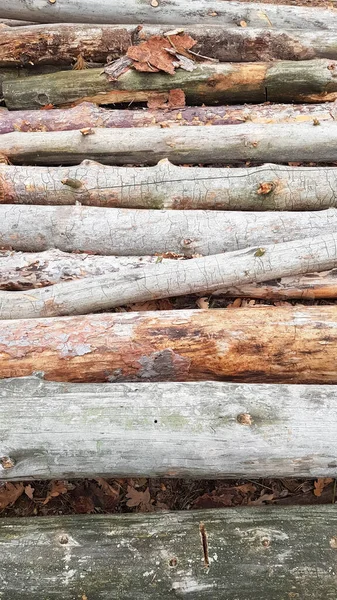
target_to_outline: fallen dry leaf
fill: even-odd
[[[4,485],[0,487],[0,510],[4,509],[8,506],[14,503],[21,496],[24,491],[24,485],[21,483],[9,483],[9,482],[4,484]]]
[[[29,484],[30,485],[25,486],[24,491],[27,496],[29,497],[32,501],[35,489]]]
[[[62,481],[52,481],[50,487],[50,489],[44,501],[43,502],[44,505],[50,502],[51,499],[60,495],[64,494],[68,492],[68,487],[66,486],[66,482]]]
[[[147,103],[148,108],[156,110],[156,109],[175,108],[183,108],[186,103],[184,90],[180,89],[173,89],[168,92],[154,92],[149,95]]]
[[[196,305],[201,309],[209,309],[209,298],[205,297],[203,297],[196,300]]]
[[[128,498],[126,505],[129,507],[138,507],[140,511],[145,512],[152,512],[154,509],[153,505],[153,501],[151,498],[149,488],[147,488],[144,492],[136,490],[136,489],[128,485],[127,493],[126,497]]]
[[[213,491],[211,494],[206,493],[201,496],[197,498],[193,504],[193,509],[204,509],[211,508],[228,507],[232,505],[232,501],[235,495],[235,494],[229,492],[220,495],[216,495]]]
[[[248,501],[248,504],[251,505],[256,505],[256,506],[264,504],[266,502],[270,502],[274,500],[275,498],[273,493],[269,494],[263,494],[257,499],[252,501]]]
[[[98,477],[99,478],[95,478],[95,480],[104,492],[104,493],[112,496],[115,498],[119,497],[119,485],[117,490],[116,488],[115,488],[108,483],[104,478]]]
[[[314,483],[314,494],[316,497],[320,497],[324,488],[329,484],[333,482],[333,479],[331,478],[318,478]]]
[[[145,72],[154,72],[163,71],[172,75],[175,73],[175,67],[173,63],[177,60],[176,54],[186,56],[188,50],[194,46],[197,42],[190,36],[183,33],[165,37],[158,35],[151,36],[147,41],[142,42],[138,45],[129,47],[127,51],[127,57],[133,60],[134,69]],[[168,52],[167,49],[170,45],[174,51],[174,53]]]

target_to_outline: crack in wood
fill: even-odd
[[[204,564],[206,568],[209,568],[208,542],[207,535],[207,534],[204,523],[202,521],[199,526],[200,535],[202,544],[204,560]]]

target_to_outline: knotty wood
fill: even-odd
[[[7,321],[0,321],[0,342],[1,378],[28,376],[37,371],[43,372],[46,380],[77,382],[90,382],[199,381],[219,380],[223,381],[277,383],[304,383],[337,384],[336,354],[337,350],[337,306],[287,306],[282,307],[253,307],[230,310],[179,310],[132,313],[122,313]]]

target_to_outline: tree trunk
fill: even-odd
[[[258,383],[337,383],[337,306],[259,307],[240,308],[234,311],[224,309],[155,311],[151,312],[103,314],[67,317],[4,321],[0,323],[1,337],[0,344],[1,378],[28,376],[42,371],[46,380],[73,382],[207,381],[212,380]]]
[[[97,160],[105,164],[123,165],[132,164],[152,165],[165,158],[176,164],[188,164],[241,163],[247,161],[258,163],[268,162],[285,163],[290,161],[328,163],[337,162],[337,123],[319,123],[319,125],[304,123],[276,124],[265,125],[257,124],[244,124],[227,127],[208,127],[138,128],[136,136],[133,128],[121,129],[93,129],[90,135],[84,135],[79,131],[41,132],[14,132],[0,136],[0,153],[8,158],[10,162],[18,164],[45,164],[57,165],[77,164],[84,159]]]
[[[154,35],[164,35],[172,26],[158,25],[143,25],[139,32],[136,25],[91,25],[67,23],[60,25],[34,25],[30,27],[8,28],[1,31],[2,43],[0,47],[0,66],[20,66],[27,63],[42,64],[72,65],[80,54],[84,60],[99,63],[115,59],[125,54],[129,46],[143,41]],[[213,24],[208,26],[202,25],[189,25],[184,28],[184,33],[190,35],[197,43],[193,48],[193,52],[225,62],[232,62],[280,60],[305,60],[317,58],[337,59],[337,33],[332,31],[281,30],[251,29]]]
[[[117,209],[75,206],[66,207],[7,205],[0,205],[0,236],[2,248],[31,252],[37,252],[53,248],[68,252],[85,252],[104,255],[151,255],[171,252],[191,257],[196,254],[209,255],[252,247],[335,233],[337,226],[337,209],[312,212],[267,212],[173,211]]]
[[[152,264],[146,266],[140,271],[133,268],[120,274],[107,274],[59,284],[41,289],[17,292],[5,291],[0,292],[0,319],[24,319],[90,313],[114,308],[122,305],[190,294],[212,293],[223,287],[233,287],[249,283],[258,283],[286,276],[328,269],[337,266],[337,234],[333,234],[259,248],[252,248],[235,252],[184,261],[171,261],[165,264]]]
[[[185,125],[189,126],[239,124],[247,122],[273,124],[271,123],[313,122],[313,120],[333,122],[337,117],[337,103],[307,104],[300,105],[280,104],[237,105],[204,107],[188,107],[177,109],[148,109],[132,110],[116,109],[112,110],[103,108],[88,102],[84,102],[69,109],[58,109],[42,111],[10,111],[4,108],[0,108],[0,134],[16,131],[57,131],[99,127],[109,128],[146,127],[160,125],[164,127],[170,127],[174,125]]]
[[[85,101],[106,104],[130,102],[135,103],[158,99],[158,93],[167,94],[173,88],[183,90],[188,104],[198,104],[260,102],[315,102],[336,100],[337,92],[336,61],[317,59],[310,61],[288,61],[253,63],[240,63],[200,64],[192,73],[179,68],[175,74],[170,76],[166,73],[144,73],[130,69],[114,81],[110,81],[101,68],[75,71],[62,71],[48,75],[16,81],[8,81],[3,84],[3,93],[7,109],[35,109],[45,105],[64,106]]]
[[[0,17],[12,19],[24,19],[41,23],[62,22],[97,23],[152,23],[157,24],[164,23],[182,25],[194,23],[239,26],[242,21],[251,27],[298,29],[335,29],[336,12],[334,9],[308,8],[258,3],[253,4],[241,2],[229,1],[216,2],[210,6],[209,0],[191,0],[183,2],[179,0],[166,0],[164,4],[159,3],[157,8],[146,2],[140,3],[136,0],[126,0],[122,3],[112,2],[108,0],[98,0],[94,3],[90,0],[77,0],[71,3],[67,0],[57,0],[57,3],[46,3],[42,0],[30,0],[29,4],[20,0],[2,0]]]
[[[7,401],[3,403],[0,427],[0,455],[8,457],[13,467],[0,470],[0,480],[12,481],[32,479],[67,479],[70,473],[77,477],[94,478],[98,473],[104,477],[191,477],[195,478],[244,477],[335,477],[337,470],[332,464],[337,460],[337,423],[336,386],[240,385],[232,383],[202,383],[84,384],[52,383],[33,377],[4,380],[0,383],[0,393]],[[316,455],[313,462],[308,461],[308,456]],[[246,423],[242,423],[244,414]]]
[[[79,202],[83,205],[107,207],[136,208],[191,209],[256,211],[277,210],[297,211],[320,210],[337,206],[337,168],[329,167],[289,167],[271,164],[250,168],[224,168],[178,167],[163,159],[155,167],[119,167],[105,166],[93,161],[84,160],[82,164],[71,167],[33,167],[6,165],[0,165],[0,203],[55,205],[71,205]]]
[[[4,252],[0,257],[0,289],[13,291],[33,289],[47,286],[62,282],[112,273],[124,273],[126,269],[133,268],[137,270],[148,264],[152,264],[159,261],[164,264],[171,259],[154,256],[130,257],[121,257],[79,254],[68,254],[55,249],[39,253]],[[280,278],[258,284],[244,284],[240,286],[221,288],[212,294],[221,296],[257,298],[275,300],[300,299],[325,299],[337,297],[337,268],[319,273],[309,273],[297,276]]]

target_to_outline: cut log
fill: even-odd
[[[84,382],[207,381],[211,380],[255,383],[302,383],[337,384],[337,306],[289,306],[281,307],[260,306],[231,310],[224,309],[110,313],[80,316],[0,321],[0,336],[1,378],[29,376],[36,372],[43,372],[45,379],[53,381]]]
[[[29,4],[24,0],[2,0],[0,18],[21,19],[43,23],[60,22],[101,23],[165,23],[182,25],[194,23],[211,24],[219,23],[225,25],[239,26],[242,21],[253,27],[301,29],[335,29],[336,10],[332,9],[308,8],[258,3],[253,4],[230,1],[215,2],[211,5],[209,0],[193,0],[182,2],[178,0],[166,0],[164,4],[154,7],[148,2],[140,3],[136,0],[126,0],[120,4],[106,0],[98,0],[93,4],[92,0],[83,0],[71,3],[67,0],[57,0],[57,3],[47,3],[43,0],[30,0]]]
[[[33,68],[15,67],[4,68],[0,68],[0,97],[2,100],[3,90],[3,86],[4,82],[11,80],[15,80],[33,76],[40,76],[38,75],[53,73],[59,70],[59,67],[54,65],[41,65]],[[4,109],[0,107],[0,115],[1,119],[0,126],[0,133],[2,133],[2,115],[5,115],[6,113]],[[66,70],[69,68],[65,65],[64,69]],[[2,31],[1,34],[2,37]]]
[[[221,477],[335,477],[337,473],[337,411],[335,386],[274,385],[270,384],[199,383],[87,384],[52,383],[43,381],[37,377],[4,380],[0,382],[1,407],[0,440],[0,457],[8,457],[13,466],[5,469],[0,467],[0,480],[59,479],[102,476],[107,477],[187,477],[211,479]],[[242,423],[242,415],[246,415],[246,424]]]
[[[158,99],[158,92],[163,95],[162,101],[171,89],[183,89],[188,104],[198,104],[260,102],[309,102],[332,101],[337,99],[337,62],[325,59],[317,59],[299,62],[291,61],[244,63],[202,63],[192,73],[179,68],[175,74],[170,76],[166,73],[145,73],[131,69],[123,74],[116,80],[110,81],[101,68],[75,71],[60,71],[52,74],[3,83],[3,93],[7,109],[35,109],[45,105],[64,106],[89,100],[98,104],[115,104],[126,102],[143,102]]]
[[[331,103],[294,105],[288,104],[237,105],[204,107],[187,107],[179,109],[151,109],[129,110],[117,109],[111,110],[100,107],[93,103],[85,102],[68,109],[55,109],[42,112],[38,111],[10,111],[4,108],[0,108],[0,134],[8,133],[14,131],[57,131],[101,127],[108,128],[145,127],[154,126],[170,127],[174,125],[185,125],[189,126],[239,124],[247,122],[258,123],[301,123],[306,122],[313,123],[314,119],[320,122],[325,121],[331,122],[337,119],[337,101]]]
[[[158,262],[165,263],[171,259],[154,256],[130,257],[121,257],[79,254],[68,254],[55,249],[39,253],[4,252],[0,257],[0,290],[25,290],[48,286],[57,283],[112,273],[122,273],[131,268],[140,269],[146,265]],[[337,268],[319,273],[309,273],[298,276],[285,277],[259,284],[246,284],[229,288],[221,288],[212,295],[235,297],[257,298],[275,300],[300,299],[328,299],[337,297]]]
[[[8,27],[28,26],[35,25],[36,23],[37,22],[27,21],[18,20],[6,19],[0,19],[0,24],[4,25]]]
[[[204,127],[138,128],[136,136],[133,128],[121,129],[93,129],[90,135],[84,135],[79,131],[41,132],[14,132],[2,135],[0,139],[0,154],[7,156],[10,162],[18,164],[77,164],[84,159],[97,160],[105,164],[125,165],[130,164],[152,165],[165,158],[176,164],[188,164],[241,163],[247,161],[258,163],[268,162],[285,163],[292,161],[323,163],[337,162],[337,123],[327,122],[315,126],[315,123],[264,124],[244,124],[227,127]]]
[[[0,319],[24,319],[89,313],[111,309],[122,305],[190,294],[212,293],[223,287],[234,287],[249,283],[257,283],[285,276],[324,270],[337,266],[337,233],[259,248],[251,248],[232,253],[221,254],[184,261],[169,261],[165,264],[150,264],[140,270],[133,269],[121,273],[103,275],[59,284],[41,289],[20,292],[0,291]]]
[[[238,600],[265,600],[297,597],[309,600],[335,600],[337,591],[335,571],[337,514],[334,506],[236,508],[163,513],[159,514],[52,516],[36,518],[2,518],[0,537],[0,551],[7,559],[1,562],[0,577],[5,600],[25,600],[36,599],[71,600],[75,598],[128,600],[136,595],[145,600],[189,597],[198,600]],[[15,573],[15,578],[7,576],[9,572]]]
[[[276,210],[320,210],[337,206],[337,167],[291,167],[269,164],[251,168],[226,168],[178,167],[164,159],[153,167],[119,167],[105,166],[93,161],[85,160],[82,164],[71,167],[33,167],[6,165],[0,165],[0,203],[13,204],[71,205],[79,202],[83,205],[107,207],[177,209],[238,210],[253,210],[257,211]]]
[[[68,252],[85,252],[97,254],[122,256],[133,255],[151,255],[171,252],[191,257],[196,254],[210,255],[252,247],[335,233],[337,226],[337,209],[311,212],[278,212],[170,211],[102,208],[75,206],[65,207],[9,205],[0,205],[0,236],[2,248],[30,252],[37,252],[53,248]]]
[[[144,25],[141,29],[134,25],[92,25],[68,23],[60,25],[35,25],[28,27],[8,28],[1,31],[2,43],[0,47],[0,66],[21,66],[27,63],[42,64],[72,65],[80,54],[85,61],[104,63],[125,54],[129,46],[145,40],[154,35],[162,35],[173,28],[169,25]],[[337,59],[337,33],[333,31],[320,31],[256,29],[219,25],[187,25],[184,29],[184,33],[190,35],[197,43],[193,48],[193,52],[224,62],[231,62],[280,60],[305,60],[317,58]]]

